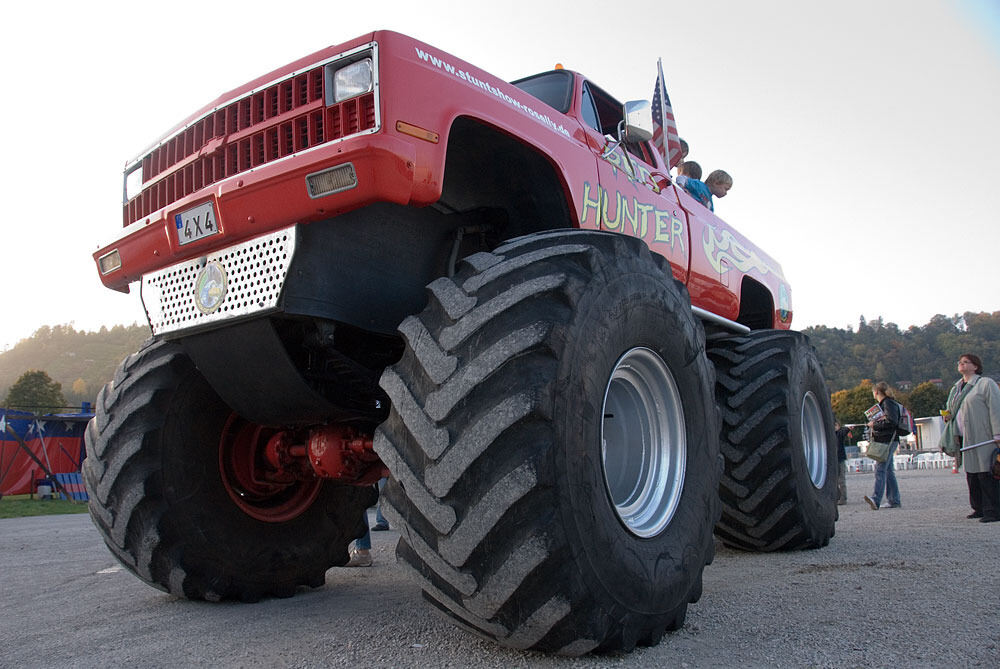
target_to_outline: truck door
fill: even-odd
[[[652,251],[661,255],[669,261],[675,278],[687,283],[691,249],[685,212],[680,206],[676,193],[659,169],[651,146],[647,143],[622,144],[609,153],[607,149],[617,135],[619,122],[622,118],[622,104],[590,82],[584,81],[581,102],[581,118],[588,144],[597,159],[599,184],[585,184],[582,213],[582,225],[639,237],[645,240]]]
[[[692,304],[732,320],[737,318],[739,310],[738,292],[742,275],[732,263],[734,250],[732,249],[735,239],[730,227],[679,186],[675,186],[675,194],[686,215],[693,244],[688,284],[688,289]]]

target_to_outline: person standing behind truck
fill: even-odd
[[[846,459],[846,449],[847,441],[851,438],[852,434],[849,428],[841,425],[838,420],[835,424],[835,426],[838,449],[838,505],[845,505],[847,502],[846,477],[847,470]]]
[[[1000,521],[1000,481],[993,478],[991,471],[993,449],[1000,440],[1000,388],[993,379],[981,376],[983,369],[982,360],[974,354],[962,354],[958,363],[958,372],[963,376],[951,389],[943,416],[947,424],[942,436],[942,444],[957,437],[958,445],[970,446],[988,441],[985,445],[960,453],[966,473],[970,504],[973,511],[967,517],[971,519],[977,518],[984,523]],[[949,450],[954,450],[953,441]]]
[[[894,455],[899,442],[896,430],[900,413],[900,406],[891,396],[891,391],[887,383],[883,381],[877,383],[872,390],[873,396],[882,411],[882,416],[868,424],[871,429],[871,440],[891,445],[885,461],[876,463],[874,489],[873,494],[864,496],[864,500],[868,503],[872,510],[879,510],[884,492],[890,508],[897,508],[901,507],[900,494],[894,468]]]
[[[676,168],[678,170],[678,174],[682,174],[681,168],[689,152],[689,147],[687,142],[683,138],[679,138],[680,148],[680,152],[679,161]]]

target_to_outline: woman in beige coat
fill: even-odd
[[[970,504],[973,510],[968,518],[979,518],[983,523],[1000,521],[1000,482],[992,477],[991,470],[994,449],[1000,441],[1000,389],[995,381],[982,375],[982,361],[977,355],[963,353],[958,364],[958,370],[962,377],[951,390],[946,407],[949,412],[945,417],[946,421],[953,420],[963,446],[969,446],[983,442],[991,443],[962,452],[969,492]]]

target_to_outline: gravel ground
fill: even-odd
[[[849,504],[842,507],[836,535],[827,549],[783,554],[747,554],[719,547],[715,562],[706,569],[703,599],[690,607],[685,628],[666,636],[658,646],[626,654],[564,658],[506,650],[459,630],[429,609],[393,559],[396,532],[373,533],[376,565],[370,569],[331,569],[325,587],[284,600],[269,600],[253,605],[178,600],[146,586],[117,566],[86,516],[58,516],[0,520],[0,667],[182,667],[211,665],[217,667],[618,667],[678,666],[683,667],[1000,667],[1000,524],[983,524],[964,518],[969,511],[964,477],[941,469],[899,472],[903,509],[872,512],[861,498],[872,487],[872,473],[849,475]]]

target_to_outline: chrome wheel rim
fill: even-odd
[[[601,436],[603,473],[607,492],[616,514],[630,533],[643,538],[654,537],[663,531],[672,520],[682,495],[685,477],[687,448],[683,406],[678,388],[669,369],[660,356],[649,348],[637,347],[626,352],[617,362],[609,378],[603,399]]]
[[[814,394],[810,391],[805,394],[802,402],[801,417],[800,421],[803,449],[807,468],[812,484],[818,489],[822,488],[826,482],[827,462],[827,446],[826,433],[820,403]]]

